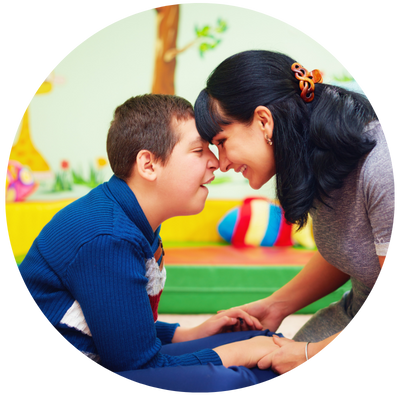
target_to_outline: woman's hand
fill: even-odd
[[[172,342],[174,343],[198,339],[221,333],[235,331],[262,330],[262,325],[255,317],[251,316],[243,310],[238,308],[234,308],[229,310],[216,314],[201,324],[193,328],[178,327],[175,332]]]
[[[282,374],[288,372],[306,361],[306,357],[305,352],[306,342],[297,342],[293,340],[279,337],[274,334],[273,341],[278,347],[276,350],[265,355],[257,364],[260,369],[264,369],[271,368],[275,373]],[[307,352],[309,360],[311,358],[335,339],[340,333],[339,332],[319,342],[313,343],[309,343]]]
[[[268,354],[261,359],[257,364],[260,369],[264,369],[271,368],[275,373],[282,374],[287,372],[298,366],[306,361],[305,350],[306,342],[296,342],[293,340],[279,337],[274,335],[273,340],[278,347],[275,351]]]
[[[250,339],[231,343],[215,348],[213,349],[220,357],[222,362],[225,367],[236,366],[244,366],[248,368],[254,368],[260,360],[267,355],[279,349],[279,346],[275,344],[271,337],[263,336],[257,336]]]
[[[232,310],[238,309],[244,311],[248,314],[256,318],[261,324],[263,329],[268,329],[271,331],[275,332],[278,328],[282,322],[282,320],[288,315],[285,311],[285,302],[274,302],[273,297],[269,297],[264,299],[249,303],[242,306],[233,308]]]
[[[276,331],[280,325],[284,318],[332,292],[349,280],[349,276],[340,271],[326,261],[318,251],[317,251],[308,262],[295,277],[267,298],[238,307],[259,320],[265,329]]]

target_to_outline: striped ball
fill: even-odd
[[[251,197],[244,200],[242,205],[233,209],[226,214],[218,224],[218,231],[221,237],[228,242],[237,247],[247,247],[262,246],[266,247],[273,246],[291,246],[294,244],[292,238],[292,225],[285,220],[283,209],[277,204],[271,200],[263,197]]]

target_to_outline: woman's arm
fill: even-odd
[[[296,342],[293,340],[273,336],[274,343],[280,347],[263,357],[257,364],[260,369],[265,369],[270,368],[277,373],[282,374],[287,372],[298,366],[306,361],[306,345],[307,347],[307,354],[309,359],[319,352],[335,339],[340,333],[339,332],[319,342],[306,344],[306,342]]]
[[[316,253],[299,273],[289,282],[271,296],[275,303],[285,310],[283,314],[285,317],[295,312],[332,292],[340,287],[349,280],[349,275],[342,272],[325,260],[319,252]]]
[[[261,300],[241,306],[240,308],[258,319],[264,328],[276,331],[284,318],[332,292],[342,286],[349,278],[350,276],[340,271],[325,260],[318,251],[310,260],[298,274],[289,282],[270,296]]]

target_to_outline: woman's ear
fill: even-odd
[[[255,109],[254,114],[253,120],[263,131],[263,133],[265,137],[270,139],[271,141],[273,134],[273,129],[274,125],[273,118],[271,112],[267,107],[263,106],[259,106]]]
[[[149,181],[153,181],[157,178],[156,167],[156,163],[155,159],[154,154],[147,150],[142,150],[137,154],[136,161],[136,165],[137,173],[144,179]]]

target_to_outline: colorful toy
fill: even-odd
[[[236,207],[227,213],[220,222],[218,226],[218,231],[222,238],[236,247],[257,246],[291,246],[294,244],[291,237],[292,229],[292,224],[286,222],[284,218],[282,208],[275,202],[266,198],[260,197],[252,197],[245,199],[240,207]]]
[[[312,226],[308,224],[305,228],[297,232],[297,226],[287,222],[284,217],[284,213],[282,208],[277,202],[264,197],[251,197],[245,199],[242,205],[234,208],[227,213],[218,224],[218,232],[224,240],[236,247],[250,247],[261,246],[265,247],[278,246],[289,246],[298,245],[309,249],[316,248],[312,234]]]
[[[34,180],[32,173],[29,167],[25,166],[18,162],[14,160],[9,160],[7,171],[6,182],[6,201],[12,202],[13,201],[22,201],[24,200],[37,189],[38,184]]]

